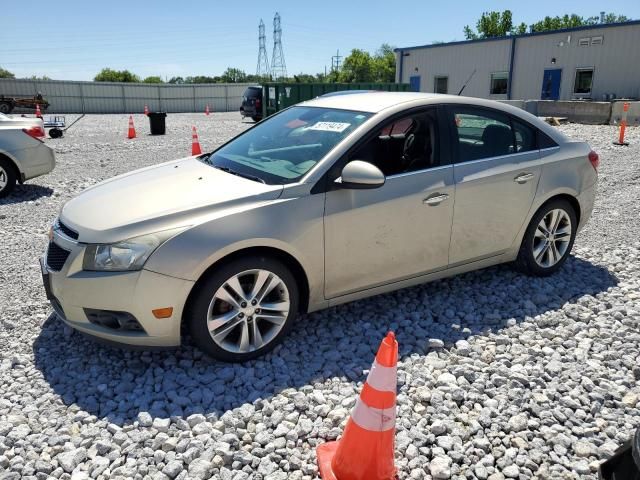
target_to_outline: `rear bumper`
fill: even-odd
[[[579,232],[586,224],[589,220],[592,214],[594,206],[596,194],[597,187],[597,183],[594,183],[592,186],[583,190],[578,197],[578,201],[580,206],[580,221],[578,227]]]
[[[180,344],[180,331],[183,309],[194,282],[180,279],[144,270],[128,272],[89,272],[81,270],[85,246],[76,243],[60,271],[54,271],[46,265],[46,255],[41,260],[43,280],[50,301],[55,311],[67,325],[83,333],[97,337],[107,342],[138,346],[161,347],[176,346]],[[113,328],[90,322],[86,311],[124,312],[134,317],[142,328],[141,332]],[[156,319],[151,310],[168,307],[173,307],[172,315],[168,318]],[[61,248],[69,249],[69,242]]]
[[[31,147],[8,152],[15,161],[20,172],[20,176],[22,181],[28,180],[51,172],[55,167],[55,155],[53,150],[43,143],[39,143],[38,145]]]

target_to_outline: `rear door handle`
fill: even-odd
[[[432,195],[423,200],[423,203],[427,205],[434,206],[438,205],[449,198],[449,194],[442,194],[436,193]]]
[[[523,184],[535,177],[533,173],[523,173],[514,178],[515,183]]]

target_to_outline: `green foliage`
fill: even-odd
[[[45,75],[40,77],[35,75],[30,76],[32,77],[28,77],[29,79],[34,80],[51,80],[51,78]]]
[[[222,73],[221,78],[223,83],[242,83],[247,81],[247,75],[242,69],[229,67]]]
[[[0,67],[0,78],[4,78],[11,79],[15,78],[15,75],[11,72],[7,70]]]
[[[180,76],[174,76],[167,82],[170,84],[184,84],[185,82],[184,78]]]
[[[94,81],[99,82],[140,82],[140,78],[136,75],[126,70],[119,71],[108,68],[104,68],[94,77]]]
[[[527,26],[524,22],[514,27],[513,24],[512,13],[509,9],[502,12],[493,11],[489,12],[483,12],[481,17],[477,22],[475,31],[467,25],[463,30],[466,39],[471,40],[504,36],[509,35],[519,35],[527,33]],[[600,23],[600,16],[584,18],[576,14],[564,14],[566,15],[553,17],[547,16],[532,25],[532,30],[538,32],[592,25]],[[609,13],[604,16],[604,23],[616,23],[630,21],[626,16],[612,13]]]
[[[143,83],[157,84],[164,83],[161,77],[159,76],[147,76],[143,81]]]
[[[342,68],[339,72],[332,71],[327,77],[327,81],[332,82],[345,82],[349,83],[372,82],[395,82],[395,54],[392,47],[388,44],[383,44],[375,53],[373,56],[368,52],[358,49],[353,49],[349,55],[345,58]]]
[[[512,12],[509,9],[502,12],[493,11],[489,12],[483,12],[481,18],[478,20],[476,25],[477,33],[468,26],[464,27],[465,38],[469,40],[483,38],[488,38],[504,36],[513,32]]]
[[[538,32],[591,25],[600,24],[600,16],[584,18],[576,14],[552,17],[546,16],[544,19],[533,24],[532,28],[534,32]],[[629,21],[629,18],[625,16],[612,13],[607,13],[604,17],[604,23],[620,23]]]

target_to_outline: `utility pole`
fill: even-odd
[[[259,25],[259,53],[256,72],[257,77],[261,79],[268,78],[270,73],[269,69],[269,65],[266,48],[266,41],[265,26],[263,21],[261,18]]]
[[[337,50],[336,56],[332,56],[332,71],[339,71],[340,69],[341,60],[343,57],[339,54],[339,50]]]
[[[274,45],[272,57],[271,72],[273,79],[276,80],[287,77],[287,73],[282,44],[282,36],[281,19],[279,13],[276,12],[273,22],[274,28]]]

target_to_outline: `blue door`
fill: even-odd
[[[541,93],[541,100],[559,100],[560,87],[561,79],[561,69],[545,69],[543,79]]]
[[[418,92],[420,91],[420,76],[418,75],[416,76],[410,76],[410,87],[411,91]]]

